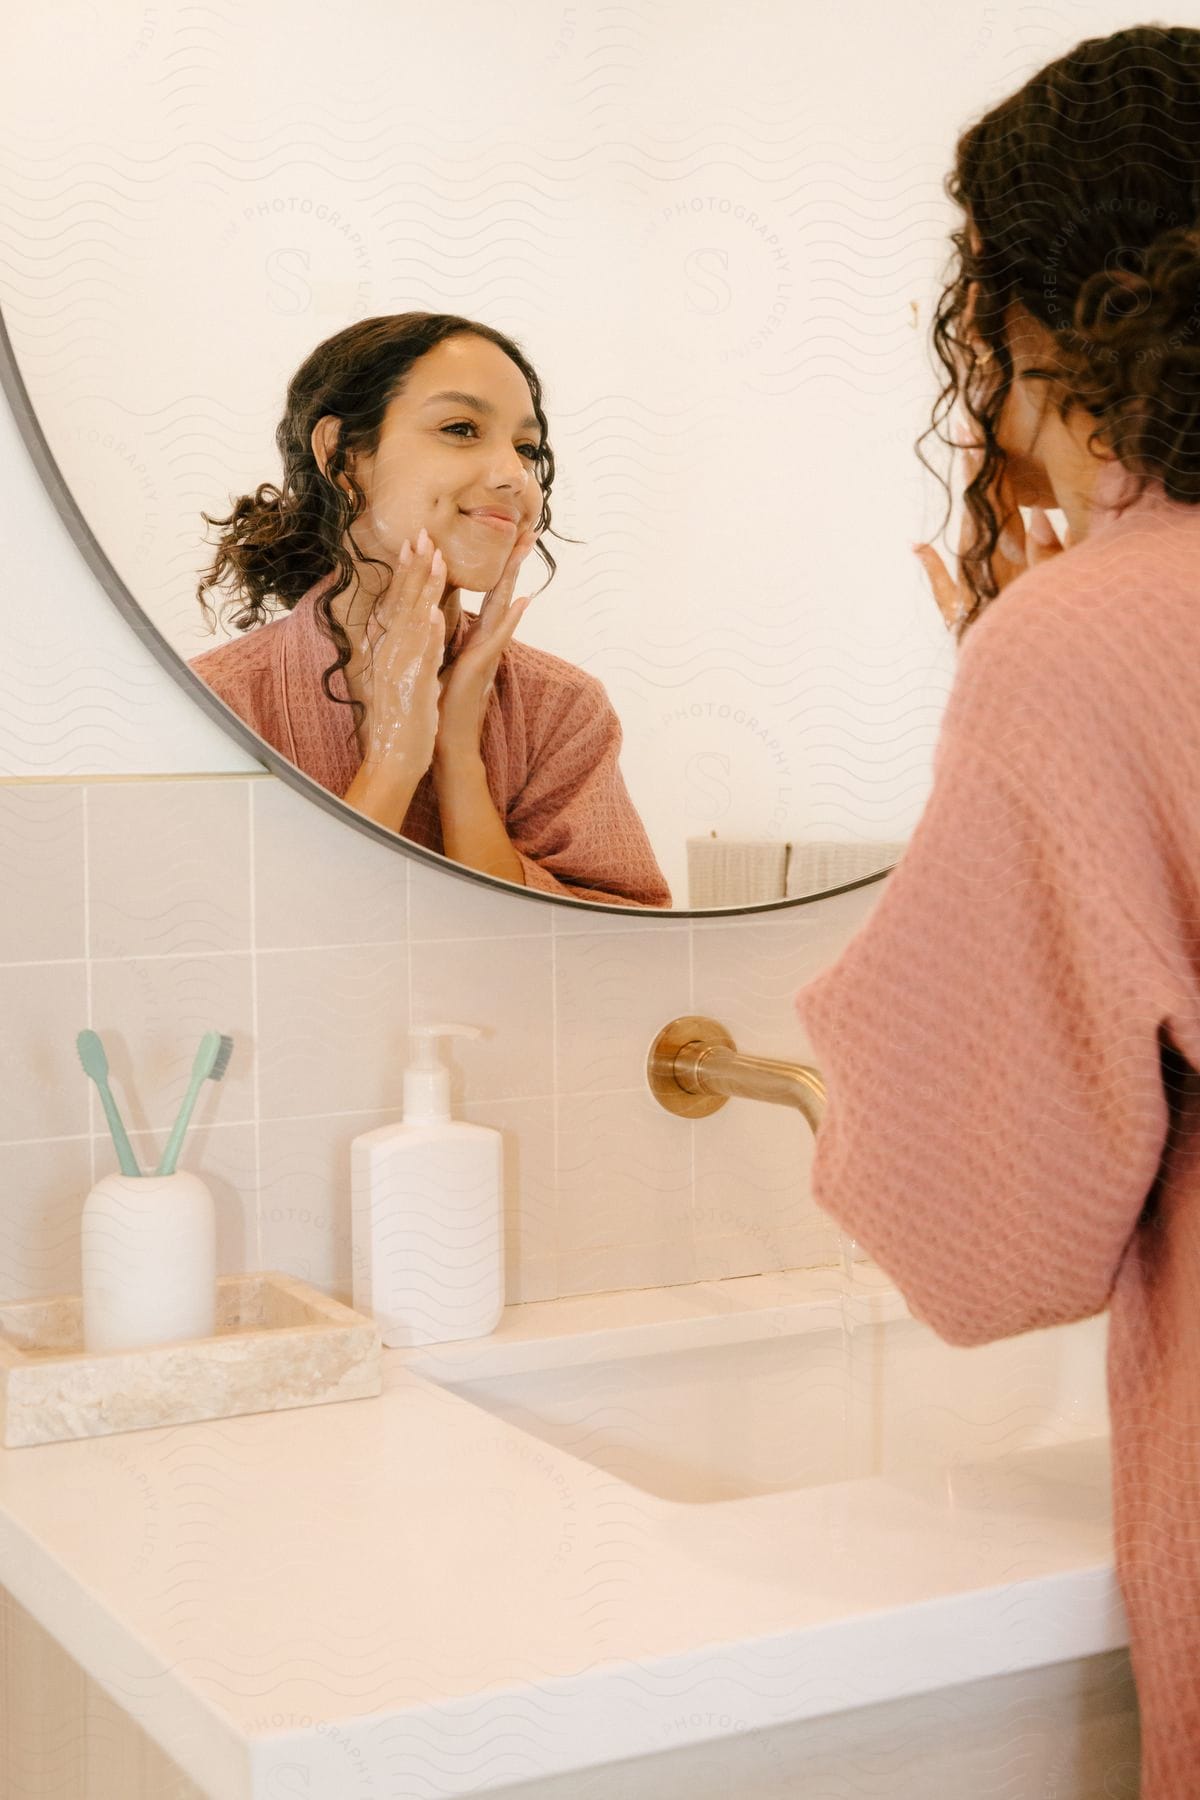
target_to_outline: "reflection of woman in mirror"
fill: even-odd
[[[1117,1570],[1126,1605],[1141,1727],[1143,1800],[1184,1800],[1200,1791],[1200,30],[1144,26],[1080,43],[964,130],[948,189],[964,218],[932,331],[948,380],[938,403],[962,401],[973,456],[958,580],[926,548],[925,561],[963,640],[935,757],[933,790],[916,831],[865,928],[798,1003],[830,1096],[814,1160],[813,1194],[895,1279],[915,1312],[954,1345],[977,1345],[1090,1317],[1111,1306],[1108,1371]],[[1060,545],[1044,509],[1061,509],[1070,534]],[[1019,505],[1048,540],[1029,548]],[[1050,1465],[1075,1485],[1064,1444]]]
[[[548,892],[621,904],[669,907],[671,898],[618,768],[621,727],[600,683],[580,669],[512,638],[529,600],[513,597],[519,566],[536,544],[552,575],[555,562],[538,537],[547,528],[554,463],[537,375],[514,343],[496,331],[455,316],[412,313],[360,321],[320,345],[293,376],[276,438],[285,466],[280,488],[264,484],[215,523],[224,531],[199,595],[211,618],[206,591],[228,585],[233,623],[247,635],[203,654],[190,665],[273,748],[361,812],[416,842],[484,873]],[[487,595],[477,617],[460,608],[459,589]]]

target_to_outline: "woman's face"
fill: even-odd
[[[1004,317],[1005,340],[1012,362],[1012,377],[995,430],[996,439],[1007,458],[1005,473],[1017,505],[1051,507],[1058,505],[1046,463],[1046,449],[1050,448],[1052,458],[1055,429],[1062,430],[1052,405],[1049,385],[1041,379],[1027,379],[1025,371],[1036,367],[1052,350],[1052,341],[1031,315],[1018,305],[1009,305]],[[964,336],[970,336],[975,300],[974,283],[960,328]],[[979,255],[980,239],[972,225],[969,236],[973,253]]]
[[[412,364],[403,389],[388,405],[376,453],[354,459],[354,473],[367,499],[367,508],[352,529],[359,550],[393,564],[406,537],[414,544],[423,526],[446,560],[449,588],[484,592],[496,584],[520,532],[540,517],[543,497],[535,463],[542,436],[526,379],[506,354],[488,340],[464,333],[442,342]]]
[[[1023,308],[1010,306],[1005,317],[1005,338],[1012,361],[1012,378],[996,428],[997,441],[1007,457],[1006,474],[1018,506],[1059,507],[1052,475],[1060,465],[1070,435],[1054,408],[1051,383],[1026,372],[1046,365],[1053,353],[1053,340]]]

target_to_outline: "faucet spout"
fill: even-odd
[[[824,1082],[816,1069],[793,1062],[765,1058],[739,1052],[727,1031],[716,1021],[700,1016],[685,1016],[672,1021],[657,1035],[647,1060],[647,1079],[652,1093],[662,1106],[679,1116],[694,1118],[712,1114],[734,1096],[790,1106],[801,1112],[815,1134],[820,1124],[827,1099]]]

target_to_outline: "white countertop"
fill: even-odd
[[[380,1397],[0,1453],[0,1582],[201,1786],[220,1800],[264,1800],[285,1767],[304,1771],[302,1791],[349,1800],[458,1795],[995,1674],[1120,1647],[1127,1630],[1112,1568],[1107,1438],[1064,1443],[942,1473],[850,1482],[695,1506],[658,1499],[510,1426],[414,1372],[422,1355],[461,1380],[478,1365],[518,1367],[556,1338],[560,1357],[588,1355],[588,1333],[618,1331],[627,1354],[670,1324],[701,1341],[732,1308],[767,1324],[779,1305],[827,1320],[840,1270],[511,1307],[493,1338],[432,1352],[386,1351]],[[865,1274],[861,1305],[884,1317],[903,1302]]]

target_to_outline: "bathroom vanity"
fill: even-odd
[[[71,1800],[418,1800],[509,1790],[522,1800],[780,1797],[853,1773],[855,1795],[1092,1796],[1113,1769],[1137,1769],[1136,1721],[1110,1537],[1102,1319],[967,1351],[941,1345],[872,1265],[827,1269],[512,1306],[491,1338],[386,1354],[378,1398],[0,1452],[0,1576],[7,1595],[6,1792]]]

